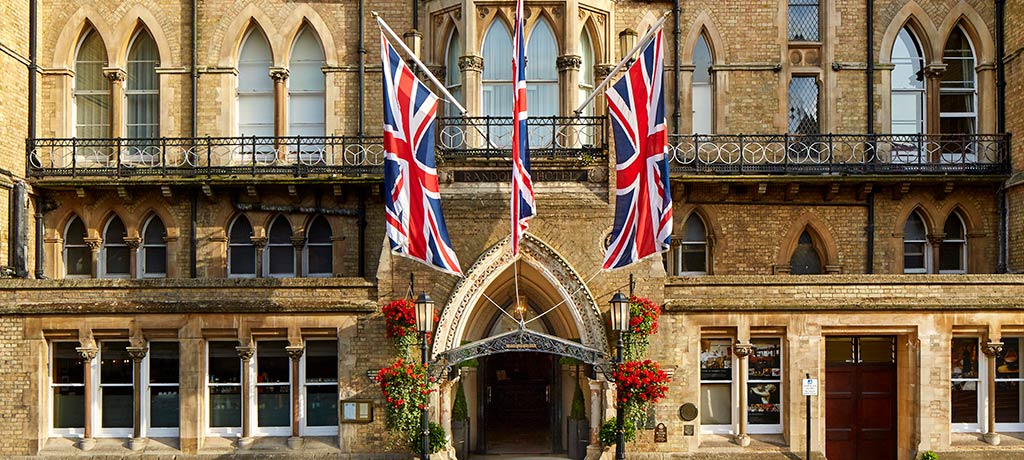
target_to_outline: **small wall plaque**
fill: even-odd
[[[655,429],[655,434],[654,438],[656,443],[663,443],[667,442],[667,426],[663,423],[658,423]]]
[[[687,403],[679,407],[679,417],[684,421],[690,421],[695,420],[698,414],[698,410],[696,406],[692,403]]]
[[[370,423],[373,419],[373,404],[372,400],[342,400],[340,405],[341,413],[340,423]]]
[[[689,425],[684,425],[684,436],[694,436],[694,425],[691,425],[687,424]]]

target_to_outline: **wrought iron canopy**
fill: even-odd
[[[594,366],[596,370],[608,376],[613,369],[608,356],[604,351],[591,348],[575,342],[523,328],[508,332],[446,351],[436,356],[429,366],[430,375],[440,376],[459,363],[464,361],[501,353],[518,352],[533,352],[546,353],[569,357]]]

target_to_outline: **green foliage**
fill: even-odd
[[[577,383],[574,394],[569,418],[573,420],[583,420],[586,418],[585,411],[585,401],[583,392],[578,383]]]
[[[929,451],[931,450],[921,453],[920,460],[938,460],[938,455],[932,451]]]
[[[599,434],[599,439],[602,445],[607,446],[614,446],[616,443],[616,420],[613,418],[605,421],[602,425]],[[625,442],[633,442],[636,438],[636,426],[634,420],[625,417],[623,425],[624,430],[623,435]]]
[[[430,454],[436,453],[443,449],[447,440],[444,430],[439,424],[431,422],[429,425],[429,432]],[[410,439],[409,441],[411,449],[415,454],[421,454],[421,436],[419,430],[414,431],[416,432],[410,434]]]
[[[460,381],[453,404],[452,413],[452,417],[453,421],[463,421],[468,420],[468,407],[462,381]]]

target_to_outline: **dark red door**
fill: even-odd
[[[826,400],[826,455],[829,460],[897,460],[897,446],[896,408],[897,402],[895,355],[879,349],[886,344],[879,338],[871,338],[866,347],[861,347],[861,338],[829,338],[826,346],[830,348],[827,352],[825,392]],[[850,350],[850,355],[843,360],[843,353],[848,346]]]

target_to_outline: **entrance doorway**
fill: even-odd
[[[826,337],[826,379],[825,386],[826,408],[826,455],[829,460],[897,460],[897,381],[894,337]]]
[[[482,404],[478,404],[480,424],[477,451],[488,454],[546,454],[561,451],[560,387],[557,357],[549,354],[529,352],[515,352],[492,355],[481,359],[478,381]]]

